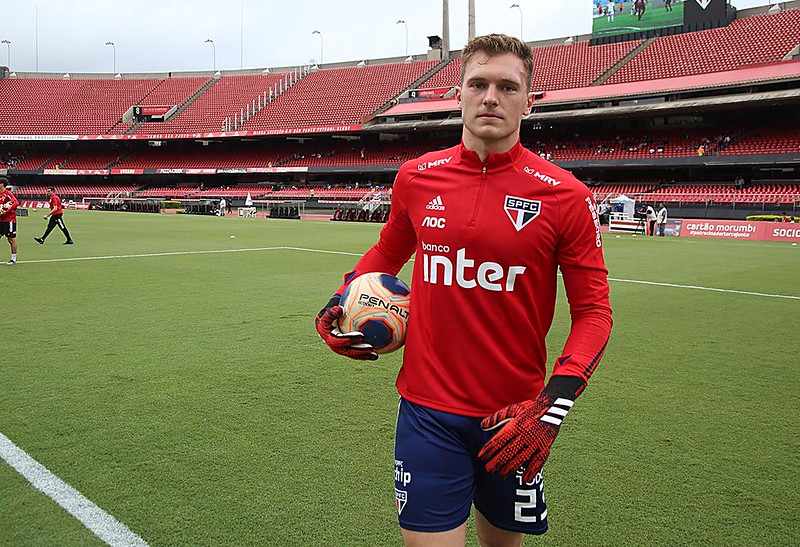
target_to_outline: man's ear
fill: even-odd
[[[531,113],[532,107],[534,103],[534,94],[533,92],[529,92],[527,96],[527,103],[526,107],[523,112],[524,115],[527,115]]]
[[[455,98],[457,101],[460,107],[462,100],[461,90],[461,86],[456,86],[455,89]]]

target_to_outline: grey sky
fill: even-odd
[[[38,6],[38,72],[112,72],[116,49],[116,72],[157,72],[211,70],[215,51],[218,70],[264,67],[299,66],[322,57],[325,63],[404,56],[408,26],[408,54],[424,54],[428,49],[427,35],[441,35],[441,2],[437,0],[407,0],[403,1],[359,0],[320,1],[316,0],[45,0],[0,0],[0,40],[10,40],[11,69],[20,72],[36,71],[36,15]],[[524,40],[532,41],[590,33],[591,29],[591,0],[475,0],[477,34],[496,32],[519,35],[521,16]],[[450,0],[451,49],[461,49],[467,38],[467,0]],[[739,9],[768,4],[768,0],[732,0]],[[5,44],[0,45],[0,65],[5,65],[9,50]],[[114,49],[104,43],[114,41]],[[319,29],[321,37],[311,33]],[[516,2],[520,9],[509,7]]]

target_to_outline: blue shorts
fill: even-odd
[[[424,532],[441,532],[454,529],[467,521],[473,504],[491,524],[500,529],[529,534],[541,534],[547,531],[547,513],[544,497],[542,471],[529,483],[523,482],[520,473],[507,479],[487,472],[482,461],[476,455],[494,432],[484,432],[480,426],[481,418],[468,417],[442,412],[401,400],[398,415],[395,446],[395,484],[397,509],[400,526],[408,530]]]

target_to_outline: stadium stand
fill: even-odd
[[[751,132],[746,132],[743,136],[719,152],[719,155],[729,156],[742,155],[779,154],[800,153],[800,131],[794,122],[788,122],[781,120],[772,126],[759,128]]]
[[[394,63],[370,66],[319,70],[310,72],[251,119],[243,125],[243,129],[275,129],[335,125],[360,124],[363,118],[373,113],[381,106],[391,100],[437,65],[438,61],[419,61],[407,63]]]
[[[5,134],[60,134],[64,135],[81,134],[101,134],[109,132],[121,119],[127,110],[158,85],[160,79],[79,79],[71,80],[4,78],[0,80],[0,126]]]
[[[244,198],[249,194],[254,198],[263,196],[272,192],[272,187],[263,185],[235,185],[237,186],[214,188],[198,191],[191,196],[195,198],[214,197],[233,197]]]
[[[536,91],[544,91],[588,86],[639,45],[643,41],[629,41],[595,46],[590,47],[588,41],[567,45],[563,44],[537,47],[533,47],[534,67],[532,89]],[[419,88],[434,88],[460,85],[460,69],[461,57],[451,61],[451,62],[422,84]]]
[[[652,185],[639,184],[633,183],[624,183],[622,184],[604,184],[592,188],[595,198],[598,201],[621,194],[627,195],[629,197],[639,196],[648,190]]]
[[[233,147],[212,146],[203,148],[201,154],[198,148],[185,148],[173,149],[169,147],[140,149],[131,153],[119,162],[118,167],[124,169],[143,169],[147,168],[172,169],[189,167],[194,168],[206,168],[267,167],[272,162],[276,161],[278,154],[269,147],[262,144],[250,143],[243,143],[239,146]]]
[[[749,65],[781,61],[800,43],[800,9],[792,9],[737,20],[726,27],[658,38],[638,55],[612,75],[607,82],[611,84],[714,72],[734,69]]]
[[[755,184],[747,188],[737,189],[732,185],[706,184],[677,184],[675,185],[667,185],[657,189],[633,194],[645,201],[661,201],[675,203],[709,203],[730,204],[734,203],[745,204],[773,204],[777,205],[792,204],[800,201],[800,184]]]
[[[261,97],[269,97],[270,89],[288,78],[289,74],[277,73],[264,75],[246,75],[224,76],[218,79],[209,89],[193,102],[181,113],[169,121],[160,123],[151,122],[142,124],[135,132],[139,133],[180,133],[204,131],[222,131],[227,117],[232,125],[235,116]]]
[[[136,197],[153,198],[189,198],[201,190],[198,186],[182,186],[180,187],[154,187],[138,190],[134,193]]]
[[[189,100],[194,94],[199,92],[203,87],[213,82],[213,78],[203,77],[171,77],[160,81],[158,85],[139,102],[140,105],[182,105]],[[121,133],[129,132],[134,127],[135,123],[120,123],[112,132]]]
[[[664,129],[648,131],[634,131],[618,132],[614,138],[605,137],[595,134],[588,135],[581,133],[565,136],[552,135],[544,139],[527,139],[525,143],[528,148],[537,153],[552,160],[561,161],[632,159],[641,159],[663,157],[691,157],[698,156],[698,149],[703,146],[703,155],[713,155],[721,145],[731,141],[732,132],[726,132],[724,128],[715,128],[714,133],[697,129]]]
[[[16,164],[15,169],[29,171],[34,171],[42,168],[53,156],[59,152],[55,150],[44,148],[46,149],[31,151],[21,152],[18,157],[19,159]]]
[[[111,195],[131,195],[137,189],[136,185],[120,184],[68,184],[54,183],[52,185],[59,196],[66,199],[81,199],[91,197],[105,197]],[[30,184],[19,188],[15,193],[18,197],[40,197],[45,195],[45,189],[52,184]]]

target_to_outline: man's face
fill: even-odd
[[[53,194],[54,193],[53,190],[49,189],[47,189],[46,192],[47,197],[51,197]]]
[[[456,98],[460,104],[464,129],[464,140],[468,148],[473,148],[470,144],[478,144],[490,151],[504,151],[510,149],[518,141],[521,118],[530,112],[533,102],[533,95],[529,89],[523,61],[514,54],[507,53],[491,57],[479,51],[469,60],[465,69],[462,86],[456,90]]]

